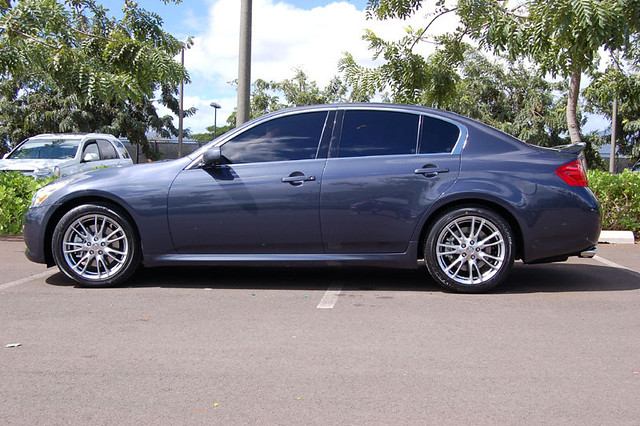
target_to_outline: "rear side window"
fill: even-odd
[[[435,118],[423,116],[423,120],[421,133],[420,154],[445,153],[450,153],[453,149],[460,135],[460,129],[454,124]]]
[[[326,120],[327,112],[311,112],[277,118],[258,125],[248,130],[227,142],[222,147],[222,155],[234,164],[245,163],[301,160],[316,158],[318,147]]]
[[[416,154],[419,115],[388,111],[346,111],[343,123],[341,140],[338,155],[340,157],[349,157]]]

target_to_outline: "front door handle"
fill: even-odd
[[[425,176],[430,178],[435,177],[442,173],[448,173],[450,169],[446,168],[440,168],[434,165],[427,165],[422,168],[416,169],[414,170],[414,174],[421,174]]]
[[[299,185],[303,183],[304,182],[315,181],[316,177],[313,175],[306,176],[304,173],[298,172],[293,172],[287,177],[282,178],[281,181],[284,183],[289,183],[293,185]]]

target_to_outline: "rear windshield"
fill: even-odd
[[[11,159],[69,159],[75,157],[80,141],[80,139],[51,138],[49,139],[38,139],[28,140],[21,146],[7,157]]]

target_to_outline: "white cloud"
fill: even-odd
[[[252,81],[258,78],[279,81],[293,76],[295,68],[301,68],[323,88],[338,72],[337,65],[344,52],[350,52],[360,64],[371,64],[371,53],[362,37],[367,27],[386,39],[400,39],[404,34],[404,27],[411,25],[418,30],[428,22],[424,12],[407,21],[390,20],[386,21],[366,20],[365,13],[346,1],[339,1],[309,10],[300,9],[284,1],[268,0],[253,0],[252,50]],[[185,65],[190,72],[192,83],[185,86],[185,108],[196,106],[198,112],[194,117],[185,119],[185,127],[189,127],[194,132],[201,132],[213,122],[213,112],[209,104],[214,100],[223,107],[218,112],[218,123],[222,124],[231,113],[236,104],[235,88],[227,83],[237,78],[238,68],[238,39],[240,16],[240,3],[236,0],[219,0],[211,4],[207,16],[198,19],[206,20],[206,24],[192,25],[190,29],[205,28],[202,32],[194,35],[194,46],[185,53]],[[441,31],[455,27],[455,20],[448,18],[438,22]],[[420,54],[431,48],[423,43]]]

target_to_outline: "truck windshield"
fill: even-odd
[[[49,139],[38,139],[28,140],[16,150],[10,154],[7,158],[12,159],[68,159],[76,157],[75,156],[81,139],[72,139],[53,138]]]

